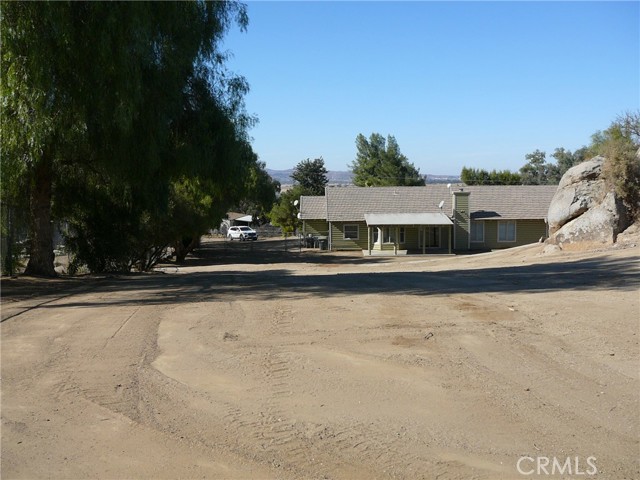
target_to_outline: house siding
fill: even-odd
[[[405,227],[405,243],[399,244],[400,248],[405,249],[418,249],[419,239],[419,227]]]
[[[350,222],[331,222],[331,250],[363,250],[367,249],[368,235],[367,226],[365,222],[357,222],[354,221]],[[351,225],[358,225],[358,240],[346,239],[344,237],[344,224]]]
[[[470,202],[469,198],[470,196],[468,192],[454,192],[454,202],[453,209],[455,229],[454,238],[454,249],[459,250],[469,250],[470,226]]]
[[[547,225],[544,220],[539,220],[515,220],[516,224],[516,237],[515,242],[498,242],[498,221],[484,221],[484,242],[471,242],[471,249],[500,249],[529,244],[538,242],[541,238],[547,238]]]
[[[303,233],[306,237],[306,235],[319,236],[324,236],[328,235],[329,227],[328,222],[324,220],[303,220]]]

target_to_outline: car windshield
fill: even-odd
[[[248,227],[240,227],[240,230],[245,231],[250,231],[252,230]]]

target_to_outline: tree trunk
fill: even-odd
[[[54,268],[53,235],[53,227],[51,218],[52,184],[52,164],[50,159],[45,157],[40,160],[34,170],[34,181],[31,188],[30,197],[30,224],[31,240],[30,257],[25,271],[26,275],[47,276],[52,277],[57,275]]]
[[[177,263],[182,263],[185,259],[188,254],[200,245],[200,237],[197,233],[191,237],[181,239],[183,240],[178,240],[175,245],[175,254]]]

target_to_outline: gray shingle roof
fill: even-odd
[[[441,201],[445,201],[442,212],[447,214],[451,214],[451,196],[446,186],[437,184],[424,187],[328,187],[325,192],[327,200],[327,217],[329,221],[364,221],[364,214],[375,213],[379,214],[388,213],[415,213],[436,212],[440,211],[438,205]]]
[[[300,196],[300,218],[304,220],[314,220],[325,219],[327,218],[326,207],[326,196]]]
[[[470,199],[471,219],[546,219],[550,203],[557,189],[557,185],[520,185],[518,186],[475,186],[465,187],[465,191],[471,192]]]
[[[452,196],[446,185],[436,184],[423,187],[327,187],[325,197],[315,196],[301,196],[301,219],[327,219],[331,221],[363,221],[366,214],[409,213],[433,213],[442,212],[450,216],[452,209]],[[557,186],[465,186],[464,190],[471,193],[469,199],[472,219],[545,219],[550,203]],[[442,211],[438,207],[440,201],[444,201]],[[460,189],[458,185],[451,190]]]

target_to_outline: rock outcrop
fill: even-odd
[[[624,205],[615,195],[613,191],[609,191],[602,176],[603,157],[596,157],[573,167],[566,172],[559,183],[558,189],[551,202],[548,214],[549,229],[550,237],[548,242],[557,245],[580,242],[615,243],[618,234],[628,226],[630,220]]]

